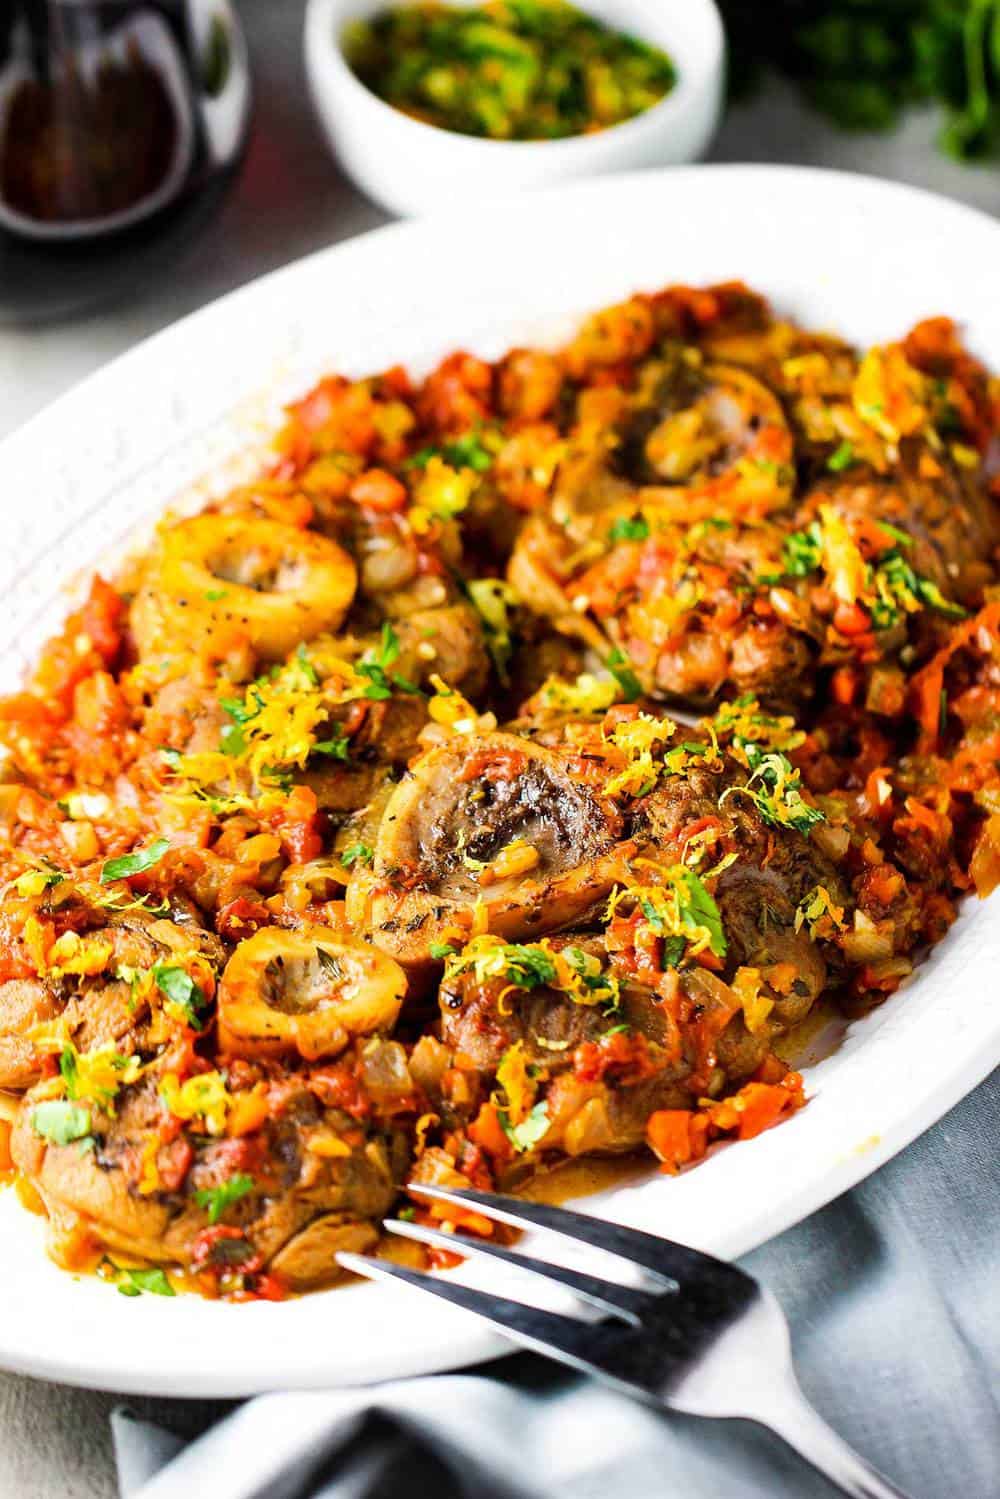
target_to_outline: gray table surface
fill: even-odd
[[[253,130],[247,158],[238,179],[209,228],[191,244],[167,281],[135,286],[124,271],[121,296],[91,316],[40,328],[0,329],[0,436],[11,430],[92,371],[147,336],[220,295],[290,260],[386,222],[385,215],[346,183],[324,149],[308,105],[301,55],[301,0],[243,0],[240,6],[251,49],[256,92]],[[775,86],[763,97],[730,113],[711,152],[710,160],[796,162],[869,172],[942,192],[1000,215],[1000,168],[963,167],[944,159],[932,149],[936,124],[931,116],[915,116],[890,137],[844,137],[804,111],[786,89]],[[0,1374],[0,1499],[113,1499],[116,1489],[106,1415],[116,1398]],[[999,1091],[995,1079],[933,1131],[928,1144],[973,1131],[978,1110],[996,1120]],[[201,1430],[213,1408],[203,1402],[131,1402],[179,1431]],[[987,1362],[997,1357],[995,1317],[983,1351]],[[834,1239],[843,1219],[836,1206],[825,1211]]]

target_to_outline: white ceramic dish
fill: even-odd
[[[305,26],[306,65],[313,99],[323,129],[342,166],[364,192],[391,211],[405,216],[477,203],[521,190],[552,186],[571,179],[643,167],[691,162],[701,156],[715,131],[721,105],[725,52],[723,28],[714,0],[582,0],[583,7],[608,24],[663,47],[675,62],[679,81],[664,101],[627,123],[593,135],[552,142],[498,142],[465,136],[417,122],[382,101],[357,80],[344,58],[338,41],[346,23],[384,9],[391,0],[309,0]]]
[[[65,581],[102,561],[198,475],[219,472],[273,418],[279,403],[324,369],[366,373],[402,359],[419,369],[459,344],[493,356],[511,344],[563,334],[579,315],[638,288],[743,276],[791,314],[866,341],[896,335],[922,314],[948,312],[966,324],[974,347],[1000,367],[1000,303],[995,294],[1000,224],[943,200],[869,179],[794,169],[710,167],[672,170],[580,185],[470,217],[390,227],[272,274],[180,323],[97,374],[0,446],[0,465],[9,517],[0,567],[4,612],[0,688],[6,689],[66,607]],[[943,1114],[1000,1062],[1000,1011],[995,1002],[1000,926],[997,900],[970,907],[910,985],[849,1032],[835,1053],[806,1068],[810,1105],[793,1120],[672,1180],[657,1174],[588,1201],[587,1209],[727,1255],[738,1255],[797,1221],[875,1169]],[[503,1348],[472,1319],[400,1289],[353,1286],[282,1304],[223,1305],[186,1297],[125,1299],[97,1280],[77,1280],[56,1270],[43,1255],[43,1225],[3,1191],[0,1201],[0,1365],[35,1375],[122,1390],[210,1396],[364,1381],[460,1365]]]

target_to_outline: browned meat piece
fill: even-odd
[[[972,607],[979,601],[984,583],[992,580],[996,549],[1000,541],[1000,513],[980,484],[943,460],[935,465],[941,470],[931,481],[919,473],[920,453],[904,450],[899,468],[891,481],[872,478],[854,483],[824,484],[804,500],[795,520],[796,528],[803,529],[816,517],[819,505],[828,504],[846,518],[856,517],[892,525],[910,539],[905,558],[916,573],[933,581],[947,598]]]
[[[610,923],[604,937],[565,934],[533,948],[476,946],[448,961],[440,991],[442,1041],[482,1074],[473,1098],[488,1095],[498,1082],[507,1091],[512,1056],[533,1099],[544,1099],[548,1125],[533,1148],[568,1152],[627,1150],[639,1142],[652,1109],[691,1108],[695,1099],[743,1083],[763,1064],[775,1039],[803,1019],[829,982],[838,980],[842,958],[837,944],[818,935],[800,913],[822,886],[825,901],[845,913],[852,903],[835,866],[813,841],[792,827],[771,826],[744,790],[748,769],[727,758],[707,758],[661,779],[657,788],[632,804],[624,819],[632,855],[626,862],[623,930]],[[636,975],[644,953],[627,913],[655,922],[643,940],[657,942],[656,886],[712,865],[711,894],[699,885],[702,908],[717,912],[724,940],[709,953],[719,971],[691,965],[682,950],[679,970],[642,982]],[[564,959],[570,976],[559,979],[555,958]],[[590,976],[582,986],[569,983],[573,973]],[[705,843],[700,857],[692,855],[699,837]]]
[[[747,772],[730,760],[721,771],[695,766],[684,775],[666,778],[657,790],[637,804],[629,830],[642,848],[646,844],[669,857],[671,850],[682,855],[689,829],[713,825],[718,835],[717,847],[736,857],[718,875],[714,896],[722,916],[727,946],[726,974],[732,975],[740,965],[766,970],[778,964],[790,964],[797,974],[789,995],[775,994],[774,1018],[790,1026],[805,1014],[829,980],[828,963],[836,957],[836,950],[821,951],[803,924],[795,931],[796,911],[809,894],[821,885],[840,908],[850,907],[850,897],[835,866],[814,840],[793,829],[771,829],[752,803],[742,795],[726,796],[727,789],[744,784]]]
[[[482,623],[476,610],[468,603],[460,602],[441,607],[416,611],[399,620],[395,626],[399,644],[399,656],[393,670],[415,682],[425,682],[432,673],[439,675],[451,686],[474,698],[482,692],[489,674],[489,657],[484,643]]]
[[[348,918],[368,925],[374,941],[406,965],[429,961],[432,945],[454,936],[456,918],[467,927],[477,900],[484,900],[492,931],[509,936],[555,930],[577,919],[608,893],[620,864],[614,851],[620,823],[615,808],[570,774],[565,757],[510,734],[496,733],[478,736],[460,735],[417,760],[388,803],[380,826],[372,871],[357,875],[348,893]]]
[[[369,1246],[376,1235],[372,1223],[386,1213],[406,1170],[408,1149],[403,1131],[363,1125],[337,1107],[325,1107],[303,1077],[287,1073],[273,1082],[270,1115],[259,1132],[235,1139],[210,1135],[208,1123],[196,1117],[171,1143],[159,1144],[164,1112],[159,1093],[163,1077],[152,1076],[121,1092],[114,1117],[90,1106],[93,1149],[47,1143],[31,1126],[39,1096],[29,1093],[22,1105],[10,1142],[16,1164],[34,1183],[48,1209],[53,1253],[59,1258],[78,1246],[81,1233],[102,1249],[165,1264],[273,1268],[296,1289],[337,1277],[336,1249]],[[223,1235],[209,1233],[208,1208],[196,1198],[240,1174],[253,1186],[226,1206]]]
[[[791,468],[792,442],[782,405],[768,387],[748,371],[729,365],[694,362],[691,351],[678,347],[670,361],[649,364],[642,372],[643,389],[624,428],[622,441],[612,460],[615,470],[639,486],[678,485],[697,498],[712,492],[724,508],[732,487],[725,479],[741,474],[741,499],[760,515],[783,505],[790,495],[795,471]],[[762,481],[759,494],[751,498],[746,483],[746,468],[759,464]]]
[[[214,966],[221,966],[225,956],[218,938],[191,920],[189,907],[178,897],[173,920],[140,910],[110,912],[92,904],[66,880],[51,891],[47,911],[67,929],[82,934],[89,951],[100,953],[101,971],[84,975],[54,973],[39,979],[12,980],[0,986],[0,1088],[25,1089],[37,1080],[45,1050],[35,1046],[30,1035],[34,1027],[61,1021],[77,1049],[87,1050],[110,1043],[123,1047],[127,1037],[137,1045],[149,1020],[149,1003],[134,995],[130,977],[148,972],[158,963],[169,964],[172,957],[197,951]]]
[[[55,1019],[61,1009],[61,998],[54,985],[47,985],[39,980],[13,979],[0,985],[0,1087],[11,1090],[27,1089],[38,1078],[41,1059],[28,1034],[32,1028]]]
[[[573,1050],[583,1042],[598,1040],[613,1025],[627,1024],[662,1049],[668,1045],[668,1020],[651,992],[637,985],[625,986],[613,1022],[602,1006],[579,1004],[546,986],[517,994],[512,1003],[498,1001],[497,985],[480,985],[467,975],[442,987],[440,995],[442,1040],[472,1061],[482,1072],[494,1073],[507,1049],[520,1042],[529,1065],[543,1067],[554,1075],[572,1065]],[[582,938],[574,945],[586,950],[597,945]]]

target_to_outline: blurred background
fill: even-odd
[[[0,432],[10,430],[106,359],[209,300],[303,254],[383,223],[390,217],[349,183],[335,162],[310,101],[303,56],[304,0],[145,0],[139,5],[117,0],[4,0],[0,7]],[[708,160],[801,162],[864,171],[933,188],[996,213],[1000,208],[1000,175],[995,154],[1000,136],[1000,2],[988,0],[721,0],[729,44],[730,84],[725,111]],[[60,154],[59,117],[84,141],[84,150]]]

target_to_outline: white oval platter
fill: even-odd
[[[160,334],[92,377],[0,445],[5,528],[0,567],[0,689],[14,686],[26,660],[65,612],[74,580],[112,557],[182,491],[194,486],[192,502],[239,470],[247,445],[262,442],[281,405],[323,371],[365,374],[399,361],[420,369],[458,345],[494,357],[513,344],[560,338],[586,312],[642,288],[740,278],[766,293],[783,312],[865,342],[896,336],[921,316],[946,312],[964,324],[974,349],[1000,368],[1000,224],[945,200],[871,179],[800,169],[695,166],[599,180],[444,219],[394,226],[318,254],[254,283]],[[968,906],[948,937],[904,989],[848,1032],[835,1052],[805,1069],[811,1103],[790,1122],[672,1179],[654,1173],[587,1201],[588,1210],[730,1256],[741,1254],[805,1216],[877,1168],[980,1082],[1000,1060],[1000,925],[997,902]],[[492,1356],[506,1347],[472,1318],[402,1289],[355,1285],[280,1304],[216,1305],[190,1296],[123,1298],[101,1282],[62,1274],[45,1257],[43,1227],[8,1191],[0,1194],[0,1367],[48,1378],[124,1391],[213,1397],[354,1383],[454,1367]]]

